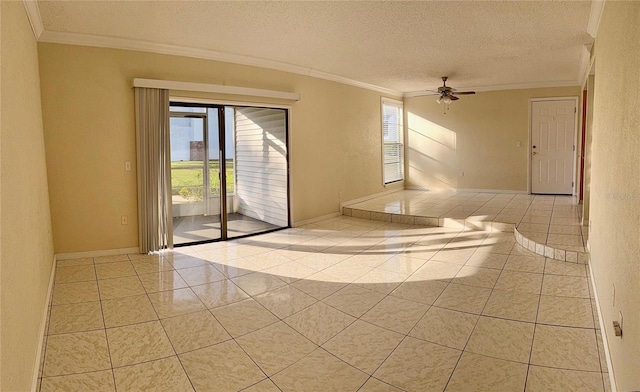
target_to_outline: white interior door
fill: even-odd
[[[532,102],[531,147],[531,192],[535,194],[564,194],[569,195],[573,194],[576,120],[576,101],[570,98],[569,100],[537,101]]]

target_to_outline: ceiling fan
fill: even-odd
[[[451,102],[459,99],[458,95],[468,95],[475,94],[475,91],[462,91],[458,92],[455,88],[450,87],[445,84],[448,79],[447,75],[442,77],[443,85],[436,90],[427,90],[427,93],[420,95],[438,95],[437,102],[440,103],[450,104]]]

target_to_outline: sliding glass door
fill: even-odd
[[[171,153],[171,170],[174,246],[238,237],[272,230],[289,226],[287,135],[286,110],[264,108],[200,105],[172,102],[170,109]]]

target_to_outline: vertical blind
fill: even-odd
[[[141,254],[173,247],[172,238],[170,159],[169,106],[169,91],[163,89],[145,88],[135,87],[137,160],[138,200],[139,246]]]
[[[383,143],[383,162],[384,184],[388,184],[394,182],[403,180],[403,107],[401,102],[384,100],[382,103],[382,121]]]

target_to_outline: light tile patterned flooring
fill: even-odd
[[[342,216],[306,226],[235,241],[187,247],[158,255],[134,255],[58,261],[43,358],[41,391],[193,391],[474,391],[601,391],[610,389],[599,325],[585,265],[550,260],[534,255],[515,243],[513,233],[488,232],[394,224]]]
[[[404,190],[347,206],[360,210],[425,217],[458,219],[464,219],[472,221],[489,221],[515,224],[520,232],[530,240],[560,249],[581,252],[585,252],[586,241],[588,237],[588,227],[582,227],[580,216],[581,206],[577,205],[575,197],[499,193],[459,192],[445,190],[432,191]]]

